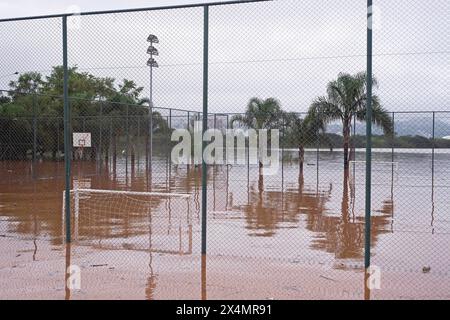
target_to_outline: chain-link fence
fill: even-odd
[[[366,1],[344,1],[336,2],[282,0],[274,1],[227,3],[18,19],[0,20],[0,51],[4,61],[0,66],[0,238],[2,297],[35,297],[38,292],[49,298],[190,298],[194,299],[403,298],[449,298],[450,247],[447,195],[450,184],[450,115],[449,102],[450,40],[442,32],[448,28],[449,1],[377,1],[368,9]],[[372,111],[372,157],[366,158],[368,101]],[[367,10],[373,26],[373,56],[367,55]],[[373,95],[369,100],[367,74],[373,57]],[[372,184],[366,185],[367,159],[371,167]],[[188,140],[181,157],[173,151]],[[366,231],[367,213],[371,215],[370,238]],[[209,163],[202,151],[215,159]],[[262,147],[266,133],[268,149]],[[365,201],[371,195],[370,211]],[[82,286],[74,279],[80,273]],[[369,257],[371,272],[365,271]],[[20,290],[26,282],[29,290]]]

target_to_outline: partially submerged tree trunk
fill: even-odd
[[[343,137],[344,143],[343,141],[344,157],[344,170],[347,170],[349,167],[349,156],[350,136],[350,128],[347,120],[344,123],[343,133]]]
[[[263,170],[263,166],[262,162],[259,162],[259,173],[258,188],[259,192],[262,192],[264,189],[264,185]]]
[[[135,147],[134,142],[131,146],[131,154],[130,158],[131,162],[131,178],[134,179],[135,177]]]
[[[145,156],[146,170],[147,176],[149,175],[149,171],[148,173],[149,167],[149,134],[146,134],[145,137],[145,151],[146,149]],[[149,132],[148,130],[147,133]]]
[[[117,155],[117,141],[116,134],[114,134],[112,138],[112,158],[113,164],[112,162],[113,169],[113,173],[114,177],[116,177],[116,173]]]
[[[105,156],[105,161],[104,159],[105,165],[106,170],[107,168],[106,172],[109,172],[109,144],[105,144],[104,150]]]
[[[299,157],[299,176],[302,176],[304,171],[304,154],[305,152],[304,147],[303,145],[299,145],[298,153]]]

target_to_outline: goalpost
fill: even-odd
[[[399,164],[398,162],[382,161],[372,161],[371,168],[372,166],[373,183],[376,184],[391,184],[397,182],[398,178]],[[365,179],[366,167],[366,161],[349,161],[349,175],[352,180],[356,181],[357,178],[361,179]]]
[[[190,206],[190,195],[186,194],[110,190],[83,189],[75,189],[70,191],[71,203],[71,237],[76,244],[83,245],[90,245],[105,249],[118,249],[141,250],[163,253],[184,254],[192,254],[192,220]],[[65,236],[65,197],[64,193],[63,198],[63,236]]]

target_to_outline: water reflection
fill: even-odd
[[[201,259],[201,300],[207,300],[207,258],[206,254],[202,254]]]
[[[65,270],[64,275],[65,275],[64,279],[65,289],[65,300],[70,300],[71,298],[71,288],[69,287],[70,275],[69,268],[71,265],[71,243],[67,243],[65,246]]]
[[[148,300],[154,300],[155,296],[154,298],[155,291],[157,284],[157,276],[154,271],[153,264],[153,251],[151,245],[151,240],[150,238],[149,257],[149,265],[148,263],[149,271],[149,277],[148,275],[145,291],[145,298]]]
[[[322,250],[334,254],[335,259],[362,259],[364,255],[364,217],[361,215],[355,216],[354,211],[354,207],[350,204],[355,202],[355,193],[349,190],[355,188],[354,184],[350,189],[349,172],[344,170],[343,177],[342,198],[340,211],[341,215],[328,215],[322,210],[316,211],[316,214],[307,214],[308,220],[307,229],[316,232],[320,233],[324,236],[314,238],[312,247],[318,250]],[[384,227],[390,222],[389,217],[391,211],[388,207],[384,207],[381,215],[372,216],[371,244],[375,247],[378,236],[386,232]]]
[[[208,168],[207,179],[210,190],[208,200],[210,234],[220,239],[232,239],[214,244],[217,251],[239,255],[243,251],[249,254],[270,257],[280,252],[287,255],[294,253],[309,257],[331,257],[335,268],[347,269],[349,264],[341,262],[363,261],[364,248],[364,184],[356,172],[343,172],[324,160],[320,167],[320,180],[316,179],[316,167],[299,176],[296,165],[284,164],[284,177],[260,175],[257,167],[221,166]],[[83,188],[188,193],[192,195],[190,203],[180,205],[169,199],[155,199],[143,202],[136,198],[103,198],[91,194],[90,203],[86,210],[102,212],[102,215],[93,215],[86,220],[81,219],[78,232],[81,239],[97,239],[94,248],[107,249],[113,244],[120,244],[121,249],[151,252],[145,294],[148,299],[154,299],[158,277],[152,266],[153,252],[163,252],[175,255],[197,253],[199,232],[201,185],[201,168],[193,166],[168,166],[165,159],[153,160],[152,186],[148,184],[148,177],[145,173],[145,161],[141,161],[141,167],[126,172],[118,158],[114,171],[111,165],[98,166],[89,162],[74,162],[74,185]],[[59,163],[38,163],[33,169],[25,162],[1,162],[0,170],[0,236],[22,237],[32,240],[34,245],[33,260],[39,259],[38,240],[43,237],[58,245],[62,243],[62,193],[64,189],[64,167]],[[445,206],[446,190],[434,184],[443,180],[444,174],[436,175],[430,185],[426,180],[419,186],[405,173],[405,188],[397,187],[399,178],[390,172],[377,174],[374,187],[371,244],[375,249],[382,238],[384,254],[395,256],[395,252],[406,251],[408,243],[398,244],[394,222],[401,233],[402,222],[422,223],[424,216],[431,235],[445,227],[445,220],[438,218]],[[182,229],[177,218],[183,215],[190,217],[194,230],[184,222]],[[306,244],[298,254],[298,245],[303,238]],[[284,246],[275,250],[269,246],[274,243]],[[157,212],[163,217],[148,221]],[[149,230],[154,224],[153,237],[149,237]],[[239,241],[247,241],[242,247],[236,246]],[[411,196],[411,184],[414,188],[415,196]],[[240,238],[233,238],[238,232]],[[411,259],[419,259],[412,255]]]
[[[305,229],[318,235],[311,238],[311,249],[333,253],[336,259],[358,259],[363,256],[364,228],[364,217],[355,208],[358,187],[350,180],[348,172],[343,172],[340,205],[337,199],[336,179],[325,187],[318,188],[307,183],[309,176],[299,175],[294,188],[292,183],[283,190],[273,187],[273,176],[265,182],[263,176],[255,172],[256,184],[248,177],[252,175],[244,169],[224,167],[209,168],[207,177],[212,190],[208,205],[211,209],[211,216],[216,217],[218,211],[240,213],[245,222],[245,227],[249,236],[272,237],[286,228],[300,228],[304,220]],[[166,231],[176,237],[177,227],[171,228],[173,217],[182,214],[187,214],[198,219],[200,210],[201,184],[201,171],[198,167],[175,166],[171,169],[164,168],[153,175],[155,191],[165,191],[160,182],[173,192],[193,194],[190,205],[178,207],[170,199],[154,199],[144,202],[134,199],[127,198],[122,201],[117,197],[104,200],[104,196],[88,195],[91,199],[88,210],[102,210],[103,215],[91,215],[85,223],[80,219],[79,235],[92,238],[111,239],[141,237],[148,235],[148,220],[151,212],[167,216]],[[61,211],[63,183],[60,179],[48,180],[41,179],[35,180],[31,179],[21,185],[0,184],[0,192],[3,198],[0,213],[2,217],[2,231],[12,234],[31,235],[35,237],[49,235],[56,244],[61,239]],[[129,170],[134,174],[128,179],[120,179],[118,170],[109,173],[107,165],[95,178],[89,174],[99,169],[89,163],[76,164],[74,183],[78,185],[85,185],[87,180],[91,189],[103,189],[145,191],[147,178],[144,170]],[[374,210],[380,213],[373,217],[372,242],[374,246],[378,236],[386,232],[385,226],[392,222],[394,202],[393,198],[382,201],[382,207]],[[243,192],[239,178],[247,172],[248,192]],[[51,175],[55,167],[49,164],[47,176]],[[133,242],[128,242],[127,249],[133,249]],[[40,166],[39,173],[45,172],[45,166]],[[158,168],[158,163],[153,163],[154,168]],[[27,201],[31,195],[32,201]]]
[[[263,178],[259,177],[257,187],[251,186],[249,190],[249,201],[247,205],[231,207],[234,210],[242,210],[247,224],[246,228],[250,231],[249,235],[258,236],[270,237],[275,235],[277,231],[286,223],[290,223],[290,226],[297,226],[300,219],[300,216],[306,214],[314,216],[325,209],[325,204],[330,196],[330,190],[325,190],[318,193],[314,190],[310,189],[305,189],[304,178],[300,178],[298,190],[279,191],[271,190],[266,191],[261,188],[261,182]]]

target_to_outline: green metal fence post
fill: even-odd
[[[102,145],[103,135],[103,102],[101,102],[100,105],[100,116],[99,123],[100,127],[99,132],[99,152],[98,150],[99,156],[99,160],[98,158],[99,164],[99,169],[101,174],[102,169],[103,155]]]
[[[229,191],[229,165],[232,163],[228,163],[228,154],[226,154],[226,173],[227,171],[226,178],[226,198],[225,211],[228,211],[228,207]],[[229,124],[229,114],[227,114],[226,117],[226,129],[227,129],[226,133],[228,136]],[[233,162],[234,160],[234,154],[233,156]]]
[[[70,123],[70,109],[68,96],[69,92],[68,87],[69,83],[68,66],[68,55],[67,32],[67,16],[63,16],[62,19],[63,45],[63,93],[64,115],[64,148],[65,170],[65,227],[66,243],[71,243],[70,207],[70,199],[71,177],[71,152]]]
[[[213,167],[212,165],[212,176],[213,182],[212,180],[213,188],[213,210],[215,213],[216,209],[216,176],[216,170],[217,164],[215,160]],[[214,113],[213,120],[213,129],[215,130],[217,129],[217,125],[216,121],[217,121],[216,113]],[[216,153],[215,156],[216,158]]]
[[[357,126],[356,112],[353,116],[353,134],[352,139],[353,153],[352,155],[353,159],[351,160],[356,161],[356,124]]]
[[[391,148],[392,146],[391,155],[391,161],[393,164],[395,157],[395,112],[392,112],[392,124],[393,128],[392,129],[392,139]]]
[[[284,136],[285,128],[285,120],[283,117],[282,122],[281,143],[281,186],[282,198],[284,194],[284,162],[283,160],[284,156],[284,146],[285,134]],[[278,153],[280,153],[280,150],[277,150]],[[272,150],[271,152],[273,152]]]
[[[137,131],[136,135],[137,139],[137,146],[136,150],[137,156],[137,171],[140,172],[140,155],[141,137],[141,121],[140,117],[135,117],[135,120],[137,120]]]
[[[367,95],[366,134],[367,138],[366,145],[366,179],[365,212],[365,248],[364,263],[366,271],[370,266],[370,249],[371,241],[370,243],[371,231],[371,167],[372,153],[371,155],[372,147],[372,81],[373,77],[372,58],[373,43],[372,32],[372,0],[367,0],[367,17],[368,21],[367,30]]]
[[[169,130],[167,138],[168,138],[167,145],[167,155],[168,175],[168,192],[170,192],[171,188],[170,184],[171,178],[171,163],[172,165],[171,156],[171,150],[170,148],[171,144],[172,124],[172,109],[170,109],[169,112]]]
[[[320,171],[319,173],[320,167],[320,144],[321,146],[320,132],[317,132],[316,143],[316,194],[319,194],[319,187]],[[319,120],[320,115],[317,119],[317,122],[321,121]]]
[[[432,117],[432,184],[434,187],[434,182],[435,164],[435,113],[433,110]]]
[[[188,158],[186,162],[187,176],[189,173],[189,169],[192,167],[190,167],[192,156],[192,152],[193,151],[189,150],[189,154]],[[187,115],[187,119],[188,121],[186,125],[186,129],[189,133],[191,129],[190,121],[191,117],[191,114],[188,110]]]
[[[187,111],[187,123],[186,128],[188,131],[189,133],[190,129],[190,113],[191,112]],[[189,159],[188,157],[186,166],[188,171],[189,171],[190,167],[191,159],[191,155],[192,157],[191,151],[188,152],[190,152],[189,155]]]
[[[59,117],[55,118],[57,119],[57,152],[59,153],[61,151],[60,144],[60,133],[59,135],[60,129],[60,119]],[[58,160],[59,162],[59,158],[58,156]]]
[[[32,105],[33,113],[33,149],[32,164],[32,168],[33,178],[37,177],[36,176],[36,170],[37,150],[37,121],[36,102],[36,93],[34,93],[32,98],[32,102],[33,106]]]
[[[203,112],[202,116],[203,120],[202,131],[203,134],[206,132],[208,124],[208,72],[209,32],[209,6],[205,4],[204,9],[204,14],[203,55]],[[206,147],[206,143],[203,139],[203,135],[202,136],[202,239],[201,252],[204,256],[206,254],[207,226],[207,168],[203,153]]]
[[[357,122],[356,116],[356,112],[353,116],[353,129],[352,144],[353,150],[352,155],[352,159],[350,160],[356,161],[356,120]],[[353,165],[353,177],[356,177],[356,165]]]
[[[392,147],[391,154],[391,163],[392,161],[391,168],[391,197],[392,205],[394,202],[394,170],[395,150],[395,112],[392,112],[392,133],[391,140],[392,138],[391,145],[391,149]],[[392,214],[392,218],[393,218],[394,212],[394,207],[393,205]]]
[[[247,205],[250,205],[250,148],[251,150],[250,141],[250,135],[247,135],[247,174]],[[257,158],[256,160],[258,160]]]
[[[129,139],[129,105],[127,105],[126,108],[126,117],[125,126],[126,126],[125,130],[126,138],[125,157],[125,163],[126,185],[128,188],[128,165],[129,147],[130,142]]]
[[[187,111],[187,124],[186,128],[189,132],[190,128],[190,113],[191,112]]]
[[[109,169],[110,171],[113,163],[113,153],[114,149],[112,140],[113,140],[112,136],[113,128],[112,117],[110,116],[109,135],[109,140],[108,145],[109,143],[108,154],[109,161],[108,165]]]

